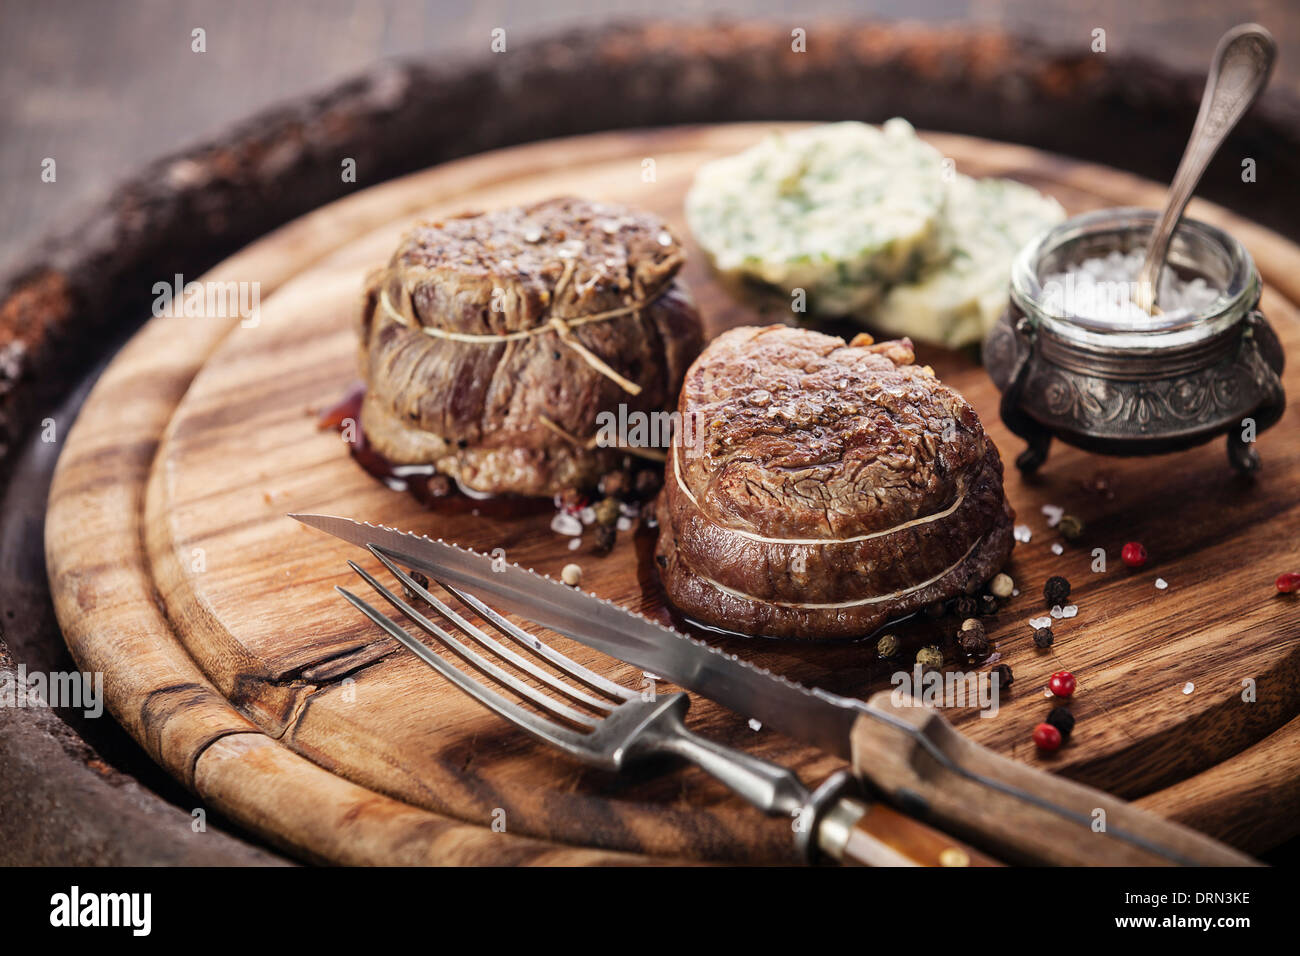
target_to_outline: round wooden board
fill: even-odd
[[[261,282],[261,323],[250,329],[226,319],[154,318],[114,362],[85,405],[63,451],[50,500],[46,548],[58,617],[80,666],[103,671],[111,710],[160,762],[222,812],[309,858],[356,862],[614,862],[652,857],[726,861],[795,861],[789,821],[765,819],[697,770],[662,764],[618,777],[584,768],[533,742],[460,694],[371,626],[333,593],[358,553],[284,517],[295,510],[344,514],[455,540],[555,575],[570,560],[584,566],[584,587],[644,614],[669,620],[650,556],[653,532],[622,533],[613,554],[601,558],[550,531],[550,503],[524,509],[452,498],[429,511],[363,473],[336,434],[317,430],[314,417],[356,378],[354,322],[364,272],[386,261],[403,230],[418,218],[571,194],[632,204],[661,213],[686,237],[680,201],[699,163],[749,146],[771,126],[744,125],[595,135],[490,153],[370,189],[285,227],[218,267],[207,279]],[[1221,443],[1158,459],[1108,460],[1057,445],[1039,478],[1026,482],[1009,466],[1007,495],[1034,538],[1018,546],[1008,569],[1023,589],[990,624],[1000,658],[1015,670],[1016,685],[990,720],[969,709],[949,713],[966,734],[997,750],[1123,795],[1255,851],[1293,835],[1300,806],[1299,625],[1294,600],[1273,596],[1272,578],[1295,565],[1300,451],[1293,412],[1259,441],[1265,469],[1253,484],[1231,475]],[[1132,176],[1019,147],[948,135],[927,137],[965,173],[1011,175],[1054,195],[1072,212],[1109,205],[1156,205],[1161,190]],[[875,661],[870,644],[803,646],[731,638],[728,648],[799,681],[860,697],[889,686],[892,668]],[[1263,305],[1286,347],[1300,348],[1298,251],[1290,242],[1214,207],[1198,204],[1192,214],[1225,225],[1252,249],[1268,284]],[[690,708],[693,729],[787,764],[815,783],[840,764],[701,699]],[[998,421],[996,389],[967,355],[921,346],[917,355],[971,400],[1009,463],[1021,446]],[[1026,741],[1049,707],[1042,690],[1049,673],[1067,667],[1080,678],[1072,743],[1045,760]],[[767,320],[713,281],[697,248],[685,270],[710,332]],[[1035,651],[1026,621],[1043,613],[1041,585],[1050,573],[1071,579],[1079,616],[1058,623],[1052,652]],[[1085,538],[1056,556],[1041,506],[1056,502],[1087,522]],[[642,673],[556,638],[563,651],[618,680],[640,687]],[[1141,538],[1153,556],[1148,568],[1129,573],[1118,560],[1120,545]],[[910,648],[935,641],[942,623],[917,619],[900,629]],[[1106,549],[1107,571],[1092,573],[1093,548]],[[655,159],[655,182],[643,181],[643,159]],[[1293,402],[1300,389],[1294,367],[1286,380]],[[1242,700],[1245,680],[1255,684],[1254,702]],[[1091,489],[1105,475],[1109,494]]]

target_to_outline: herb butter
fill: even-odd
[[[879,128],[856,122],[835,123],[769,137],[748,150],[701,166],[686,200],[686,218],[695,237],[724,277],[757,281],[791,294],[803,290],[808,311],[831,316],[854,316],[877,331],[950,346],[978,343],[1006,307],[1010,267],[1019,249],[1037,233],[1065,218],[1059,203],[1028,186],[1003,179],[976,180],[953,172],[941,154],[919,138],[908,122],[895,117]]]
[[[1064,210],[1055,200],[1020,182],[1002,179],[975,179],[959,174],[948,186],[949,190],[942,232],[943,261],[924,270],[914,281],[894,285],[874,309],[860,315],[873,328],[889,335],[907,335],[918,340],[958,347],[980,342],[1006,309],[1011,265],[1019,250],[1037,234],[1064,219]]]
[[[760,281],[790,293],[805,290],[811,310],[836,315],[856,313],[876,302],[891,284],[909,278],[940,255],[940,232],[946,199],[942,155],[918,138],[906,120],[892,119],[879,128],[855,122],[835,123],[790,133],[776,133],[743,153],[708,163],[699,170],[686,201],[686,217],[696,238],[723,275]]]

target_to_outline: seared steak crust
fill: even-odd
[[[699,317],[683,285],[675,277],[684,257],[678,241],[658,217],[619,206],[561,198],[525,207],[425,224],[408,233],[387,268],[370,276],[360,320],[361,364],[368,386],[361,422],[371,444],[388,459],[403,464],[428,463],[476,491],[541,495],[590,484],[621,460],[622,451],[593,447],[597,413],[626,404],[629,412],[670,409],[686,367],[700,349]]]
[[[670,455],[660,510],[662,530],[656,553],[669,597],[688,616],[725,629],[772,636],[812,639],[864,636],[891,619],[977,587],[1000,568],[1012,548],[1012,514],[1003,494],[1001,460],[970,405],[925,369],[914,366],[910,343],[905,341],[849,346],[839,339],[806,330],[779,327],[736,329],[717,338],[688,371],[678,408],[688,427]]]

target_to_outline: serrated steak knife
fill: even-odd
[[[647,670],[781,732],[851,761],[853,774],[868,791],[879,794],[904,811],[1007,860],[1031,864],[1070,865],[1255,865],[1251,858],[1200,833],[1137,808],[1118,798],[997,755],[962,736],[933,707],[895,703],[889,690],[862,701],[804,687],[690,637],[539,574],[442,541],[335,516],[300,514],[291,517],[360,547],[376,546],[396,560],[616,659]]]

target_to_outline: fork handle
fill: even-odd
[[[765,813],[792,817],[803,809],[809,796],[807,789],[793,772],[782,766],[699,736],[686,729],[676,712],[669,711],[658,721],[660,733],[654,741],[656,751],[673,754],[692,763],[721,782],[734,792]]]

